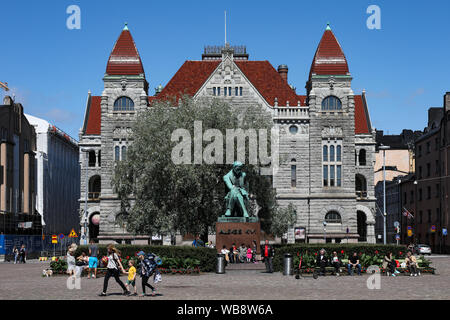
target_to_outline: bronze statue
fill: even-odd
[[[245,200],[249,200],[248,192],[244,188],[245,177],[246,175],[242,170],[243,164],[239,161],[234,162],[232,170],[225,175],[223,179],[229,191],[225,198],[226,204],[226,211],[225,216],[228,217],[234,216],[237,217],[249,217],[245,204]]]

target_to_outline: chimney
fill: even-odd
[[[444,105],[443,105],[445,112],[450,111],[450,92],[446,92],[446,94],[444,96]]]
[[[282,78],[286,81],[287,84],[288,80],[288,66],[283,64],[284,65],[279,65],[278,68],[278,72]]]

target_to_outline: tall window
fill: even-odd
[[[235,96],[238,96],[238,87],[235,87]]]
[[[122,146],[122,160],[126,160],[127,154],[127,148],[126,146]]]
[[[120,148],[121,147],[117,146],[115,148],[115,161],[119,161],[120,159]]]
[[[297,182],[296,173],[296,166],[297,165],[293,164],[291,166],[291,187],[295,188],[296,186],[296,180]]]
[[[221,88],[219,87],[217,87],[217,95],[220,96],[221,92]]]
[[[242,96],[243,94],[243,87],[240,87],[240,94],[238,95]]]
[[[229,96],[232,96],[232,88],[230,87],[228,87],[228,90]]]
[[[216,96],[216,87],[213,87],[213,95]]]
[[[365,166],[366,164],[366,150],[364,149],[360,149],[359,154],[359,165],[361,166]]]
[[[129,98],[124,96],[117,99],[114,103],[114,111],[133,111],[134,109],[134,102]]]
[[[325,111],[341,110],[342,108],[342,104],[339,98],[338,98],[334,96],[327,96],[322,102],[322,110]]]
[[[342,172],[342,156],[341,152],[342,148],[342,140],[323,140],[322,153],[323,177],[323,187],[342,187],[342,178],[341,180]]]
[[[224,96],[227,96],[227,87],[224,87]]]

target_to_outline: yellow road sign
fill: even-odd
[[[78,237],[78,236],[74,229],[72,229],[68,237],[70,238],[74,238]]]
[[[58,243],[57,236],[56,235],[52,235],[52,244],[57,244]]]

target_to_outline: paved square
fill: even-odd
[[[297,280],[292,276],[284,276],[280,273],[267,274],[257,270],[227,270],[226,274],[176,275],[163,275],[163,281],[157,285],[159,295],[155,297],[122,297],[120,287],[115,283],[114,279],[110,279],[107,297],[99,297],[102,287],[104,278],[90,279],[83,277],[81,281],[81,289],[68,290],[66,283],[67,276],[42,277],[42,270],[49,266],[48,262],[31,261],[26,264],[15,265],[11,263],[0,263],[0,299],[51,299],[74,300],[111,299],[141,299],[155,300],[176,299],[203,300],[207,299],[218,300],[260,299],[265,300],[290,299],[300,300],[317,299],[338,299],[349,300],[372,299],[450,299],[450,256],[433,256],[431,260],[437,269],[437,275],[423,275],[419,277],[400,276],[395,278],[391,277],[381,276],[381,290],[368,290],[366,283],[369,275],[351,277],[347,276],[336,277],[332,276],[321,277],[316,280],[310,277]],[[138,279],[138,293],[141,293],[140,279]],[[126,276],[120,277],[124,283]]]

